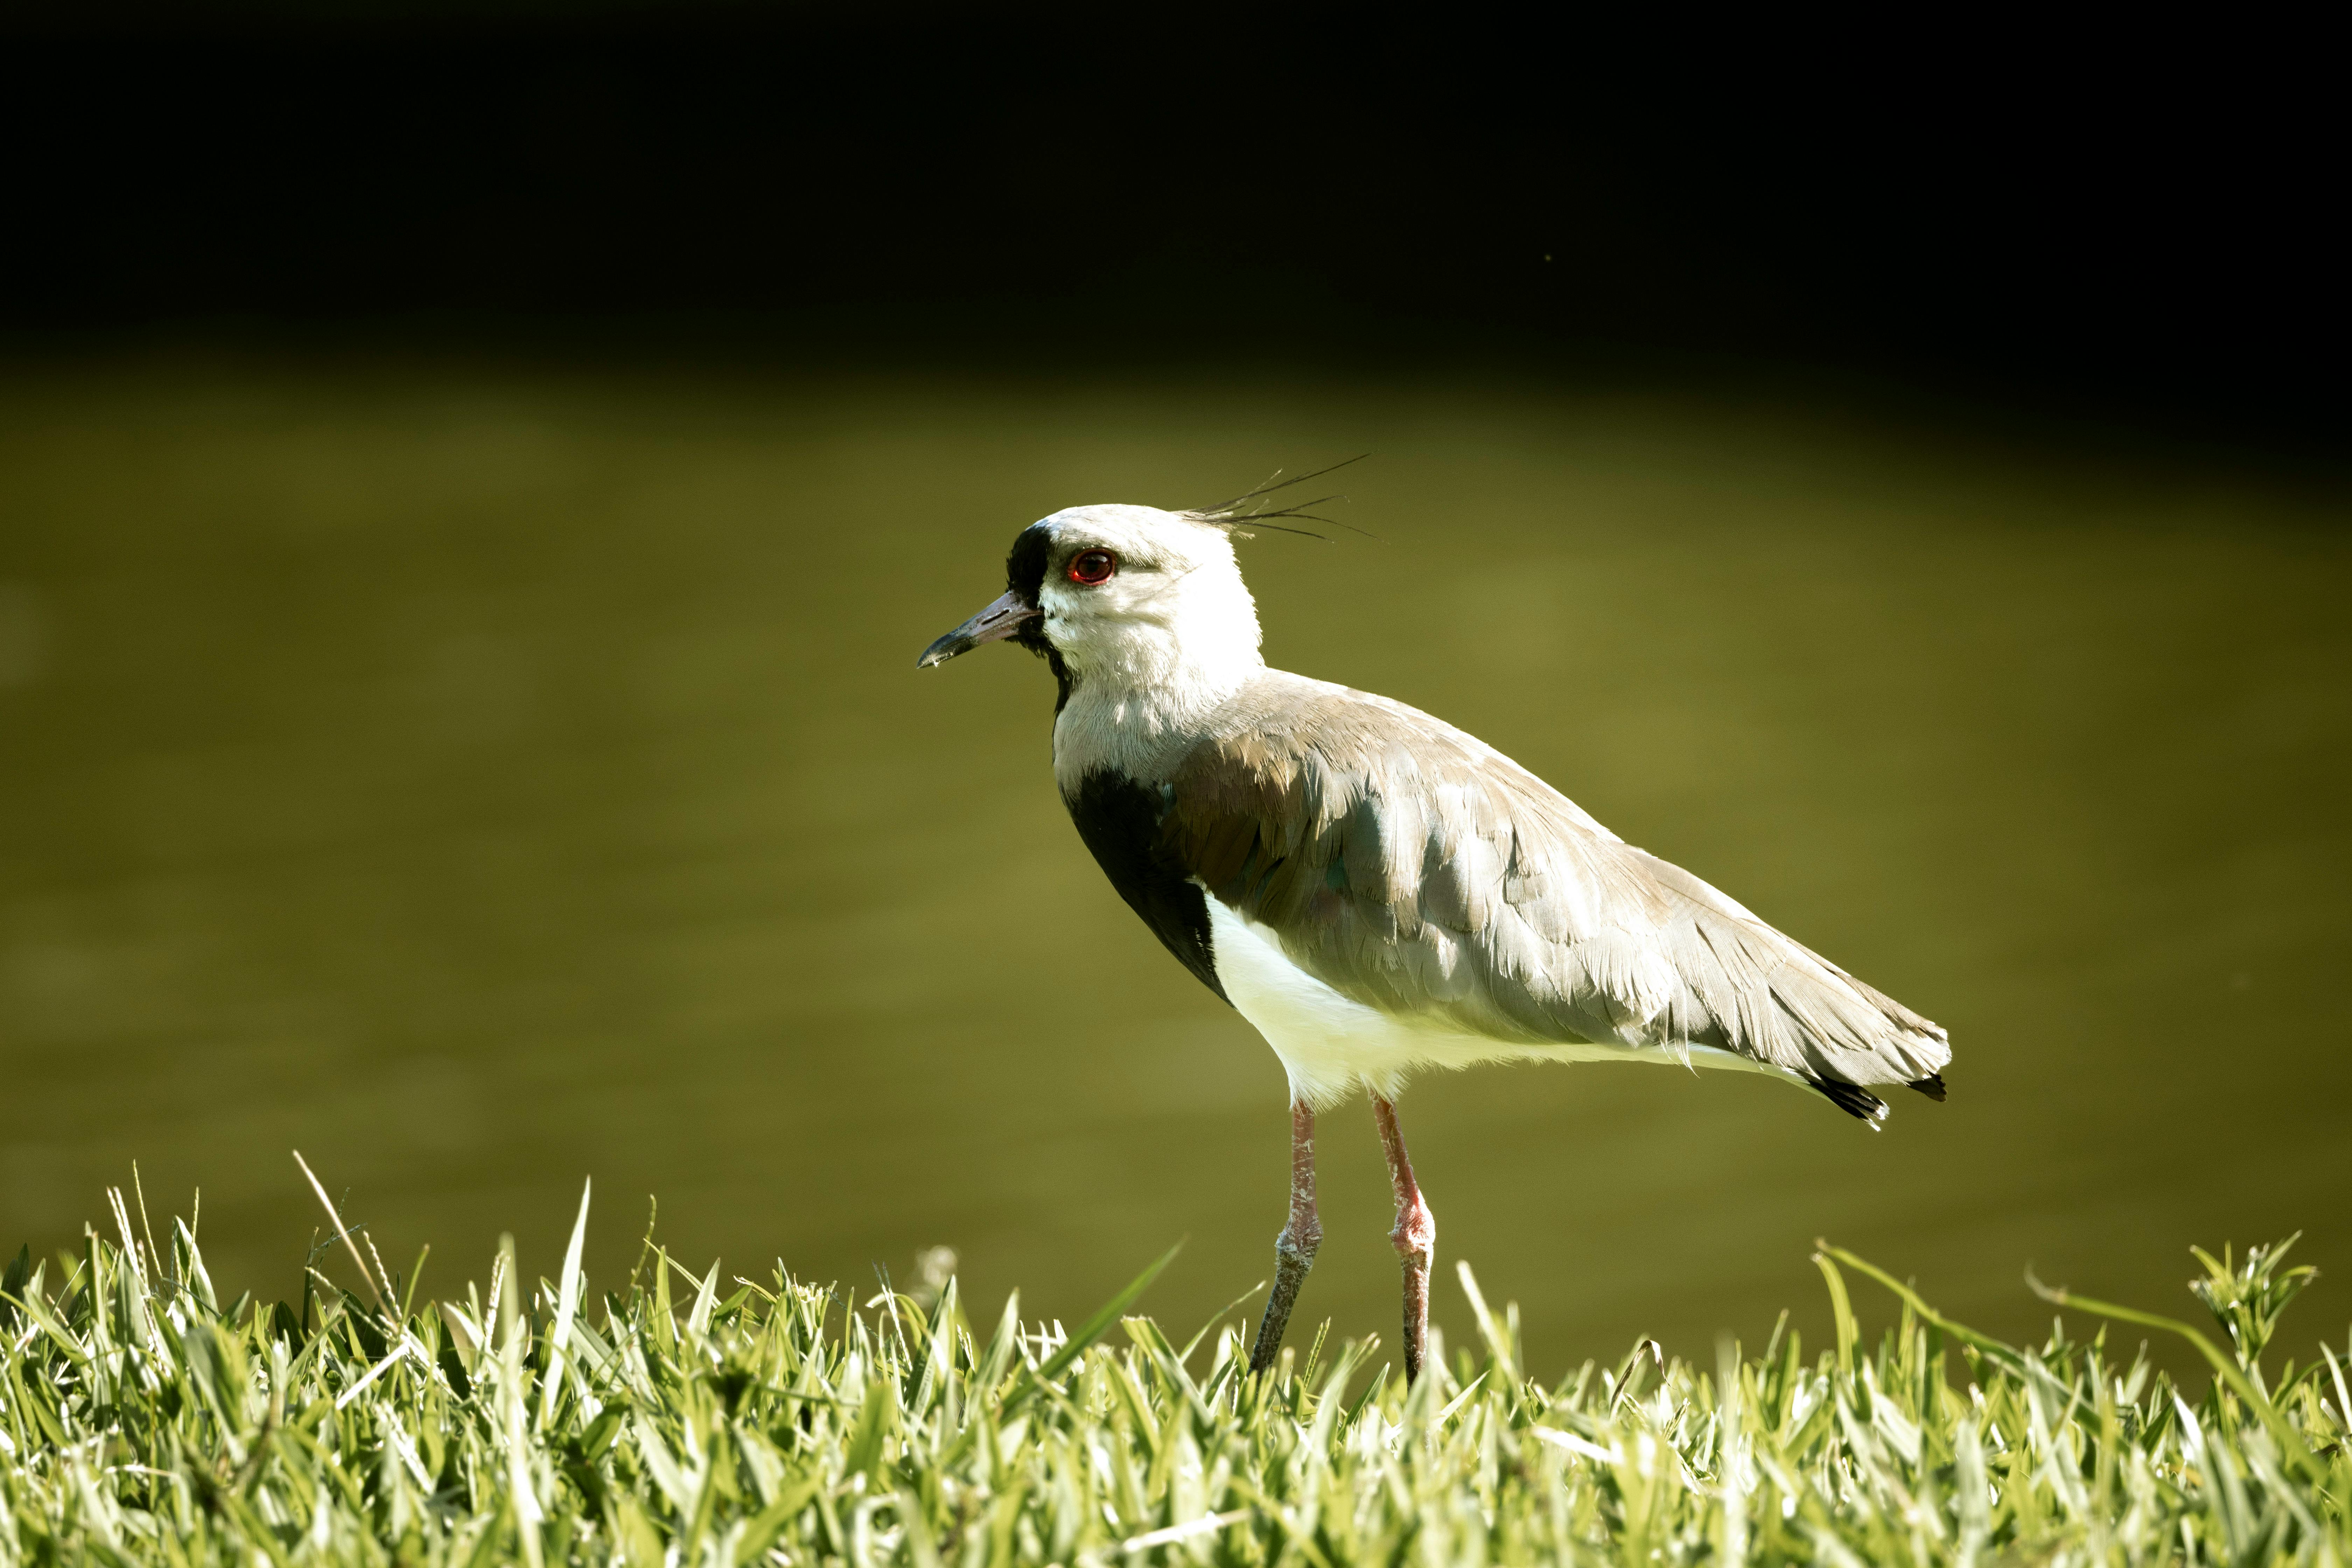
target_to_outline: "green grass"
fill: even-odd
[[[1240,1320],[1232,1314],[1180,1346],[1150,1319],[1125,1315],[1160,1265],[1079,1329],[968,1319],[956,1289],[855,1301],[780,1274],[761,1284],[686,1272],[649,1240],[631,1279],[606,1293],[581,1278],[577,1230],[561,1279],[518,1290],[509,1244],[466,1300],[431,1303],[345,1242],[368,1287],[353,1297],[315,1275],[299,1304],[220,1303],[185,1224],[159,1244],[117,1193],[108,1229],[52,1266],[19,1255],[0,1308],[0,1563],[825,1564],[1349,1563],[1853,1562],[2352,1562],[2345,1357],[2264,1362],[2282,1310],[2310,1275],[2282,1264],[2284,1245],[2210,1261],[2198,1287],[2224,1335],[2052,1292],[2095,1337],[2010,1347],[1953,1322],[1858,1258],[1823,1247],[1837,1342],[1808,1357],[1793,1331],[1693,1365],[1647,1345],[1546,1388],[1522,1373],[1513,1308],[1493,1313],[1460,1271],[1481,1334],[1408,1391],[1370,1342],[1302,1346],[1262,1382],[1240,1373]],[[2211,1389],[2180,1389],[2137,1352],[2139,1328],[2187,1335],[2218,1369]]]

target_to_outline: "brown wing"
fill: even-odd
[[[1341,993],[1395,1015],[1435,1014],[1466,1032],[1532,1043],[1587,1042],[1664,1049],[1714,1046],[1836,1086],[1929,1080],[1950,1056],[1942,1029],[1843,973],[1691,874],[1620,841],[1549,785],[1475,740],[1408,707],[1343,689],[1288,678],[1259,685],[1171,771],[1160,826],[1166,852],[1224,903],[1276,931],[1291,959]]]

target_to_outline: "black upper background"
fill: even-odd
[[[24,352],[180,335],[376,337],[728,353],[772,362],[943,362],[1119,369],[1171,360],[1407,366],[1465,358],[1565,371],[1629,358],[1846,368],[2017,405],[2089,409],[2140,426],[2315,449],[2333,446],[2343,409],[2338,160],[2318,40],[2249,16],[2198,32],[1975,15],[1800,22],[1653,12],[1639,23],[1301,7],[1132,11],[1027,6],[369,8],[13,11],[0,24],[0,122],[9,156],[0,339]]]

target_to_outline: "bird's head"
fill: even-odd
[[[919,658],[919,668],[935,666],[989,641],[1011,640],[1050,658],[1066,688],[1096,681],[1135,689],[1172,683],[1234,685],[1263,667],[1255,604],[1241,576],[1233,544],[1234,521],[1210,511],[1170,511],[1139,505],[1105,504],[1067,509],[1034,523],[1017,536],[1007,557],[1007,592],[972,618],[933,642]]]

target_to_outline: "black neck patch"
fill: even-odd
[[[1011,640],[1046,660],[1057,682],[1057,699],[1055,711],[1057,717],[1066,706],[1076,682],[1059,651],[1054,647],[1044,633],[1041,620],[1032,619]]]

